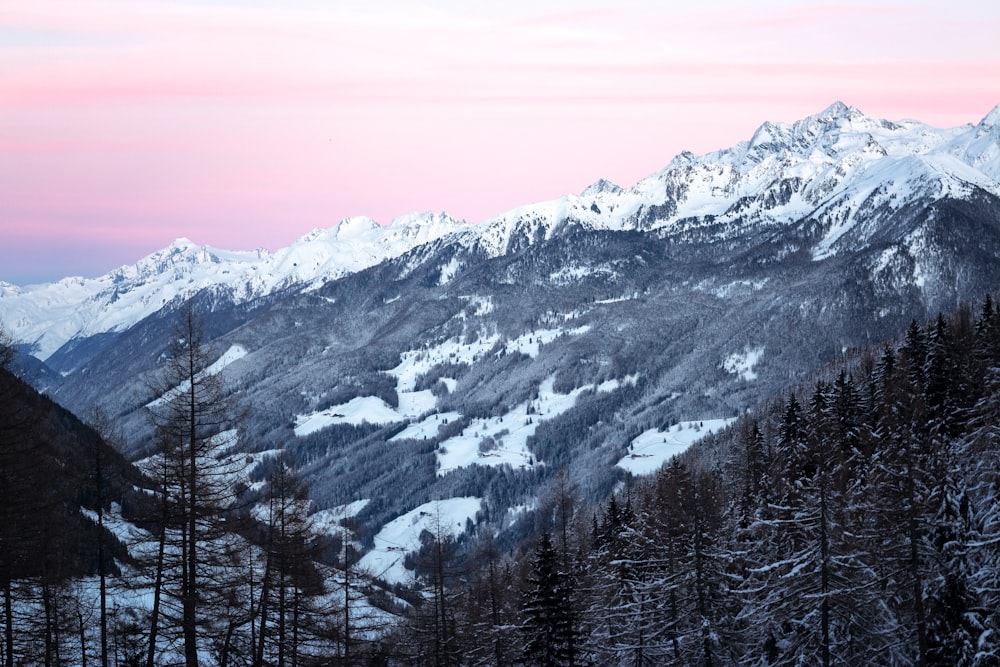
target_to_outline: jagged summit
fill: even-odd
[[[334,229],[336,239],[347,239],[361,236],[369,233],[378,231],[380,228],[379,224],[371,218],[364,216],[357,216],[344,219],[338,223]]]
[[[1000,126],[1000,104],[998,104],[982,119],[978,125],[981,128],[995,128]]]
[[[841,120],[856,121],[868,118],[863,112],[854,106],[850,106],[838,100],[819,113],[810,118],[822,121],[834,121]]]
[[[622,187],[608,180],[601,178],[586,188],[580,195],[582,197],[592,197],[599,194],[606,193],[618,194],[624,191]]]

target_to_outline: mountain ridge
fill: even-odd
[[[402,255],[420,246],[447,238],[496,258],[528,244],[550,238],[570,224],[598,230],[652,230],[731,222],[724,235],[737,235],[748,225],[783,225],[813,215],[831,230],[829,239],[814,259],[828,257],[858,213],[878,206],[904,202],[906,195],[942,196],[949,189],[967,190],[971,185],[1000,195],[1000,104],[975,125],[939,130],[914,120],[890,121],[868,117],[856,108],[837,102],[820,112],[789,124],[764,121],[749,140],[700,156],[683,151],[660,170],[625,189],[601,178],[579,194],[522,206],[472,226],[440,212],[403,215],[384,227],[364,216],[346,218],[329,229],[316,229],[279,251],[225,251],[179,238],[164,249],[95,279],[67,278],[52,283],[22,287],[0,282],[0,313],[16,339],[43,361],[72,339],[123,330],[177,298],[188,298],[203,288],[226,289],[235,301],[246,301],[295,286],[304,290]],[[912,180],[908,192],[879,190],[885,183],[905,178]]]

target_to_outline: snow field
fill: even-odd
[[[314,531],[321,534],[334,535],[342,531],[341,522],[346,519],[354,517],[368,505],[371,499],[362,499],[327,509],[318,511],[310,515]]]
[[[560,285],[567,285],[575,283],[591,275],[604,275],[613,276],[617,273],[611,268],[606,265],[591,266],[577,265],[569,265],[561,268],[557,271],[550,274],[549,279],[552,283]]]
[[[728,372],[732,374],[741,376],[746,381],[751,381],[756,380],[758,376],[753,369],[759,361],[764,352],[764,347],[747,347],[742,352],[734,353],[723,360],[722,367]]]
[[[525,354],[533,358],[538,356],[541,345],[551,343],[562,335],[575,336],[587,333],[590,329],[589,324],[573,329],[563,329],[559,328],[534,331],[520,336],[508,342],[505,346],[505,352],[517,352]]]
[[[499,334],[480,338],[470,343],[464,343],[457,337],[433,347],[403,352],[399,365],[387,372],[397,378],[399,408],[393,408],[376,396],[357,397],[346,403],[332,406],[321,411],[295,416],[295,436],[303,437],[335,424],[386,424],[419,418],[435,410],[436,400],[430,390],[413,391],[418,377],[438,364],[449,363],[475,363],[501,340]],[[563,335],[580,335],[589,331],[589,325],[572,329],[555,328],[536,331],[511,340],[504,347],[505,351],[522,353],[534,357],[539,354],[541,345],[550,343]],[[412,425],[392,439],[433,437],[442,423],[441,418],[448,415],[432,415],[417,424]],[[441,378],[451,392],[457,387],[457,379]]]
[[[380,398],[372,396],[357,397],[346,403],[333,406],[321,411],[296,417],[294,432],[296,436],[303,437],[334,424],[350,424],[359,425],[365,422],[373,424],[386,424],[418,417],[434,409],[436,399],[429,389],[418,392],[402,392],[398,394],[399,408],[393,408]]]
[[[475,521],[476,514],[480,511],[482,499],[474,497],[460,497],[425,503],[387,523],[375,536],[373,549],[362,557],[358,564],[360,569],[391,584],[411,582],[413,575],[403,566],[406,554],[417,551],[421,547],[420,535],[425,530],[437,537],[456,537],[465,531],[467,520]]]
[[[662,467],[669,459],[682,453],[696,441],[709,433],[721,430],[733,422],[735,418],[728,419],[716,419],[681,422],[667,431],[660,431],[654,428],[644,432],[631,441],[630,447],[631,453],[621,459],[616,465],[635,475],[646,475],[654,473]]]
[[[390,441],[409,439],[414,439],[421,440],[436,437],[441,426],[443,426],[462,417],[461,413],[455,412],[446,412],[433,414],[418,422],[411,424],[405,429],[391,438]]]
[[[387,373],[397,378],[397,390],[401,392],[412,391],[418,376],[422,375],[438,364],[447,363],[474,363],[500,340],[499,334],[480,338],[472,343],[462,343],[459,338],[453,338],[433,347],[405,352],[401,356],[401,363]]]
[[[638,299],[640,295],[637,291],[630,294],[617,297],[600,300],[593,302],[596,304],[604,305],[618,303]]]
[[[469,309],[475,310],[475,315],[480,316],[487,315],[495,311],[495,305],[492,296],[471,295],[461,297],[469,302]]]
[[[449,262],[441,267],[439,276],[438,285],[442,286],[450,283],[461,267],[462,265],[457,257],[453,257]]]
[[[438,476],[444,475],[453,470],[470,465],[487,465],[492,466],[508,464],[515,468],[539,463],[527,447],[527,439],[534,434],[538,424],[564,413],[574,406],[579,395],[591,389],[603,392],[612,392],[623,383],[616,380],[607,381],[595,386],[578,388],[567,394],[558,394],[553,390],[554,376],[544,381],[539,388],[537,399],[519,404],[503,416],[472,420],[461,433],[442,442],[437,450]]]

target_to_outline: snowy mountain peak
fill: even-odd
[[[623,192],[623,188],[616,184],[603,178],[602,178],[589,186],[581,193],[580,197],[592,197],[604,193],[618,194]]]
[[[837,102],[819,113],[795,122],[790,125],[764,123],[790,143],[799,145],[814,144],[828,150],[834,146],[842,136],[864,136],[867,140],[872,135],[882,136],[887,134],[906,133],[913,129],[909,126],[921,124],[901,124],[868,116],[855,107]]]
[[[749,144],[752,148],[760,146],[766,147],[782,140],[783,135],[787,133],[787,129],[784,129],[779,125],[766,120],[754,133],[751,138]],[[694,156],[688,153],[686,157],[689,161]]]
[[[464,226],[468,223],[457,220],[445,212],[437,213],[427,211],[403,215],[396,218],[388,225],[387,229],[390,234],[405,234],[409,236],[436,236],[439,231],[453,231],[458,227]]]
[[[863,113],[855,107],[849,106],[838,100],[833,103],[821,112],[812,117],[821,120],[826,121],[849,120],[859,120],[865,117]]]
[[[995,128],[1000,127],[1000,104],[998,104],[981,120],[977,127],[982,128]]]
[[[335,238],[340,239],[345,239],[354,238],[379,231],[381,228],[379,224],[371,218],[364,216],[355,216],[341,220],[335,228]]]

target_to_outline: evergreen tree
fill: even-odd
[[[542,536],[536,548],[522,596],[521,612],[523,616],[522,630],[525,636],[524,659],[527,663],[547,667],[561,667],[575,664],[572,649],[576,636],[578,619],[571,603],[571,594],[567,587],[565,574],[561,568],[561,559],[552,542],[550,534],[546,532]]]

